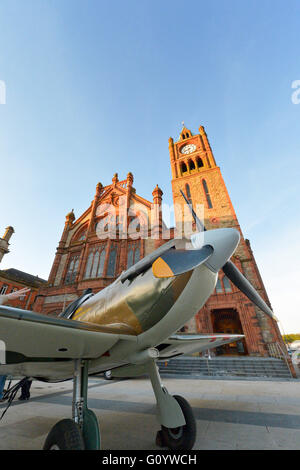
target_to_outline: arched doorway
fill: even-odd
[[[218,310],[212,310],[212,318],[213,332],[216,333],[239,334],[244,334],[243,331],[238,312],[233,309],[222,309]],[[216,348],[216,355],[248,355],[245,339],[241,340],[242,341],[227,344]]]

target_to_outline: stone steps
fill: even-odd
[[[229,376],[252,377],[264,377],[291,378],[291,374],[284,360],[272,358],[253,358],[249,357],[233,358],[214,358],[210,359],[195,357],[173,358],[167,362],[163,361],[158,362],[161,375],[179,375],[186,376],[190,375],[197,376]]]

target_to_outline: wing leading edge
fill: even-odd
[[[157,347],[161,351],[159,355],[160,359],[168,359],[180,355],[206,351],[222,345],[239,341],[244,338],[244,335],[230,335],[223,333],[222,334],[184,335],[174,335]]]
[[[67,363],[74,359],[93,359],[98,358],[104,354],[121,339],[126,339],[130,341],[137,341],[136,336],[121,333],[122,325],[98,326],[93,324],[42,315],[27,311],[5,306],[0,306],[0,338],[1,344],[5,349],[5,354],[1,353],[0,374],[14,374],[17,369],[22,374],[21,364],[25,364],[26,374],[34,376],[40,372],[44,377],[45,363],[51,364],[51,369],[57,367],[63,371],[63,363]]]

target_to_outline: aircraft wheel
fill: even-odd
[[[173,429],[162,426],[161,431],[157,436],[157,444],[165,446],[172,450],[191,450],[195,442],[196,436],[196,423],[192,409],[188,402],[184,398],[180,396],[175,395],[174,397],[180,406],[186,421],[185,425]]]
[[[79,427],[73,420],[69,419],[65,419],[60,421],[52,428],[47,437],[44,445],[43,450],[84,450],[85,448],[84,441]]]
[[[106,371],[104,373],[104,378],[107,380],[112,380],[113,376],[112,378],[112,371],[110,370]]]

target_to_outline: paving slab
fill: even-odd
[[[193,408],[197,424],[197,437],[194,450],[300,450],[300,381],[278,381],[210,380],[178,378],[164,378],[163,382],[170,393],[184,396],[190,403]],[[89,379],[89,406],[97,415],[101,427],[102,450],[159,450],[155,444],[155,436],[159,427],[156,417],[156,405],[151,385],[147,378],[106,381],[100,376]],[[50,384],[34,381],[31,388],[31,399],[26,402],[15,400],[0,422],[0,450],[41,450],[47,435],[57,421],[71,417],[72,395],[72,381]],[[5,409],[5,403],[0,405],[0,414]]]

